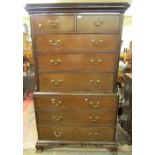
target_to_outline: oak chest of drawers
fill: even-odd
[[[123,12],[130,6],[126,3],[87,3],[79,3],[73,4],[69,3],[67,4],[28,4],[25,9],[30,13],[33,46],[33,50],[35,63],[36,79],[36,90],[34,94],[34,99],[38,138],[36,148],[40,148],[55,143],[81,143],[113,145],[115,144],[116,123],[117,115],[117,107],[118,97],[116,93],[116,82],[120,47],[123,16]]]

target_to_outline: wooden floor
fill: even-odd
[[[39,153],[34,151],[24,151],[24,155],[131,155],[131,152],[116,152],[114,153],[105,151],[93,150],[89,151],[91,150],[74,150],[76,149],[72,150],[71,149],[67,151],[65,150],[66,151],[62,150],[47,150],[43,152]]]
[[[100,146],[95,146],[89,145],[85,146],[77,145],[67,145],[60,147],[56,147],[50,150],[51,149],[46,150],[42,152],[36,152],[35,149],[35,144],[37,140],[37,134],[35,118],[34,113],[34,108],[33,101],[31,105],[30,103],[24,110],[23,119],[23,134],[24,132],[23,138],[23,142],[24,146],[23,147],[24,151],[23,154],[26,155],[131,155],[131,145],[128,144],[128,139],[127,135],[123,129],[118,124],[117,129],[117,141],[119,146],[117,152],[111,152]],[[31,100],[29,99],[28,99],[29,101]]]

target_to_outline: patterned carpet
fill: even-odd
[[[109,150],[103,149],[102,145],[64,145],[60,147],[58,146],[57,148],[57,146],[51,150],[49,149],[42,152],[36,152],[35,149],[35,144],[37,140],[37,135],[35,119],[34,112],[34,107],[32,97],[32,95],[30,95],[25,101],[24,99],[23,114],[24,112],[23,117],[23,141],[24,145],[23,148],[24,150],[23,155],[131,155],[132,149],[132,147],[129,141],[129,136],[120,126],[118,122],[117,129],[117,141],[119,146],[118,147],[118,151],[116,152],[110,152]]]

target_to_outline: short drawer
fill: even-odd
[[[65,110],[94,110],[92,109],[99,110],[113,110],[117,109],[118,100],[118,96],[116,95],[99,95],[95,94],[87,95],[88,94],[82,95],[71,95],[63,94],[65,95],[58,93],[60,94],[50,95],[36,95],[34,96],[35,106],[36,109],[46,109]]]
[[[87,91],[104,92],[102,91],[108,92],[112,92],[113,88],[114,77],[113,73],[80,73],[82,74],[78,73],[39,73],[39,85],[40,91]]]
[[[117,111],[108,111],[90,110],[79,110],[81,111],[73,110],[36,110],[36,114],[37,122],[39,125],[50,125],[48,126],[55,125],[62,125],[83,126],[114,126],[116,125],[116,121]]]
[[[119,39],[119,35],[117,34],[56,34],[52,35],[46,34],[38,34],[40,35],[35,35],[35,42],[36,52],[42,52],[40,53],[51,52],[70,52],[70,51],[78,53],[76,52],[80,51],[85,52],[104,51],[109,51],[118,52]]]
[[[37,56],[38,68],[39,71],[86,71],[84,70],[91,71],[97,71],[104,72],[102,71],[110,72],[114,72],[115,69],[116,55],[115,53],[100,53],[92,54],[94,53],[88,54],[58,54],[52,53],[54,54],[40,54]]]
[[[35,15],[31,17],[32,29],[35,32],[42,33],[59,32],[74,32],[74,16],[71,16],[67,15],[69,16],[53,15]]]
[[[119,32],[120,28],[120,16],[118,15],[106,14],[88,15],[80,14],[78,15],[77,16],[77,32],[91,33],[95,32],[93,33],[110,32]]]
[[[79,128],[71,127],[58,127],[54,126],[56,127],[38,127],[38,134],[39,140],[44,140],[61,141],[72,141],[79,142],[77,141],[84,142],[114,142],[115,140],[115,128],[110,127],[98,128],[78,127]]]

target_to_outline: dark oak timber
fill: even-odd
[[[36,88],[34,95],[35,114],[36,118],[38,136],[38,140],[36,144],[36,150],[42,150],[45,148],[51,148],[58,144],[61,146],[61,144],[88,144],[92,145],[97,144],[107,148],[112,151],[117,151],[117,144],[115,140],[116,130],[116,125],[118,106],[118,96],[116,93],[116,87],[121,37],[123,18],[123,14],[130,5],[127,3],[55,3],[51,4],[47,3],[45,4],[28,4],[24,7],[30,15],[34,58],[35,66]]]
[[[117,12],[124,13],[126,9],[131,5],[127,3],[92,3],[94,4],[88,3],[65,3],[57,4],[59,3],[48,4],[44,3],[46,4],[27,4],[25,8],[29,13],[30,14],[50,13],[58,13],[75,12],[73,13],[80,12],[99,12],[97,11],[106,12]]]

